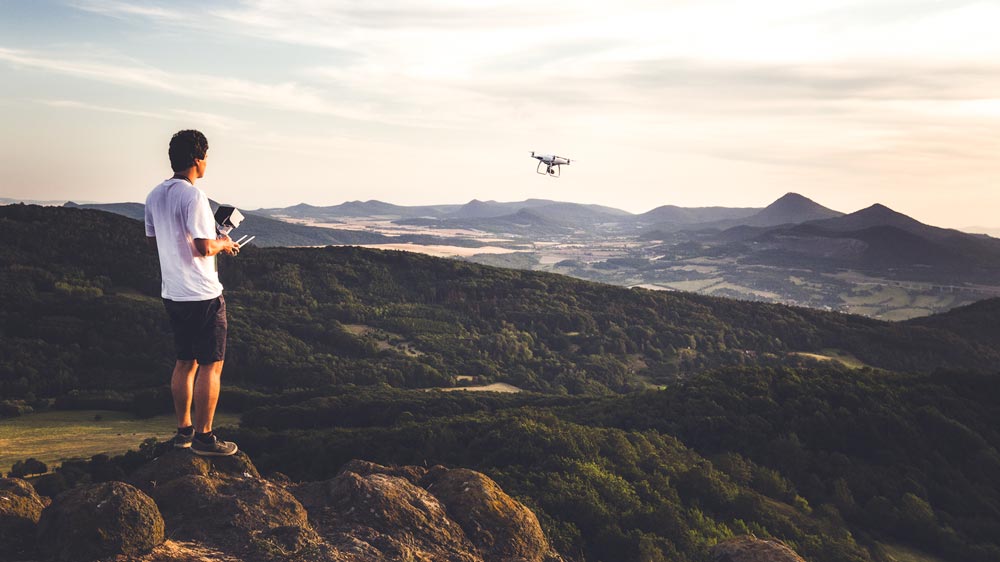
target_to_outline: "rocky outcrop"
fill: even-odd
[[[448,507],[449,514],[457,522],[487,560],[515,560],[529,562],[544,562],[550,556],[548,542],[542,531],[535,514],[522,504],[512,499],[492,480],[483,474],[466,469],[447,469],[443,467],[435,467],[421,480],[427,489]]]
[[[132,557],[149,552],[164,541],[164,523],[156,504],[144,493],[132,486],[122,482],[106,482],[78,487],[61,494],[42,512],[38,525],[38,546],[44,558],[48,560],[71,562],[121,555]]]
[[[30,484],[20,478],[0,478],[0,546],[0,561],[19,560],[35,552],[35,529],[45,505],[41,498]]]
[[[331,480],[298,487],[295,492],[308,508],[311,517],[321,529],[336,553],[335,560],[443,560],[458,562],[481,562],[482,558],[459,526],[449,518],[446,509],[437,498],[405,478],[393,475],[394,470],[376,465],[362,466],[360,462],[346,468]]]
[[[317,521],[337,553],[334,560],[366,561],[373,560],[436,560],[462,562],[506,562],[521,561],[556,562],[562,559],[550,547],[533,513],[503,492],[491,479],[479,473],[463,469],[449,470],[438,465],[429,471],[421,467],[387,467],[363,461],[354,460],[345,465],[333,480],[298,485],[293,491],[309,511],[311,520]]]
[[[487,476],[470,470],[440,467],[384,466],[360,460],[349,461],[333,479],[296,484],[279,475],[265,480],[243,452],[231,457],[198,457],[187,451],[160,447],[152,459],[133,469],[127,482],[110,482],[80,486],[62,494],[42,513],[42,499],[32,496],[37,503],[39,545],[46,559],[83,561],[125,559],[143,562],[240,560],[250,562],[295,561],[340,562],[411,561],[495,562],[562,562],[551,548],[532,511],[509,496]],[[37,514],[29,510],[22,526],[0,521],[0,536],[16,531],[21,536],[33,537]],[[21,480],[11,485],[21,497],[35,492]],[[30,557],[31,540],[22,552]]]
[[[750,536],[742,536],[727,540],[712,547],[710,553],[714,562],[806,562],[796,552],[779,540],[773,539],[760,539]]]

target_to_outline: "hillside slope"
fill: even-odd
[[[253,386],[313,388],[333,383],[387,384],[409,387],[453,386],[461,375],[543,392],[595,393],[627,391],[724,365],[798,365],[807,360],[795,353],[839,349],[874,367],[927,372],[948,367],[990,372],[1000,361],[1000,348],[989,341],[970,341],[952,332],[921,325],[884,323],[850,315],[685,294],[631,290],[545,273],[501,269],[403,252],[387,252],[348,247],[285,249],[250,247],[237,258],[221,257],[219,266],[230,311],[231,335],[227,371],[230,380]],[[5,360],[0,365],[0,390],[9,396],[58,395],[75,388],[106,388],[110,381],[125,380],[130,391],[156,385],[158,368],[170,357],[170,339],[158,295],[156,255],[146,247],[140,222],[98,211],[24,206],[0,207],[0,276],[0,327]],[[284,369],[281,378],[273,375],[278,364]],[[32,365],[50,365],[44,374]]]

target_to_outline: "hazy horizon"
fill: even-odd
[[[472,199],[514,201],[532,198],[599,204],[638,214],[668,203],[683,207],[762,207],[790,191],[847,214],[878,202],[936,227],[1000,229],[996,127],[1000,124],[1000,37],[993,32],[1000,5],[976,1],[822,0],[806,3],[772,0],[752,5],[716,0],[663,3],[629,0],[611,9],[604,4],[553,1],[540,12],[535,2],[429,2],[368,5],[342,1],[161,1],[77,0],[22,2],[0,0],[5,16],[0,21],[0,115],[0,198],[115,202],[138,201],[169,172],[165,149],[171,133],[182,128],[201,128],[210,141],[208,173],[199,184],[213,197],[250,209],[374,199],[400,205],[462,204]],[[576,158],[557,181],[536,174],[530,150]]]

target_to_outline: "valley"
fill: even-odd
[[[801,306],[861,315],[887,320],[903,320],[932,314],[1000,295],[1000,285],[936,282],[879,276],[873,272],[847,268],[767,265],[747,262],[743,255],[731,255],[727,248],[709,243],[692,246],[691,236],[685,232],[673,233],[664,240],[643,241],[614,227],[531,240],[515,232],[438,231],[432,227],[405,228],[407,234],[458,237],[483,246],[461,246],[411,242],[396,244],[360,244],[366,248],[403,250],[436,256],[463,259],[486,265],[552,272],[609,284],[653,290],[684,291],[701,294]],[[365,230],[389,236],[400,236],[402,232],[389,221],[360,218],[355,222],[348,218],[336,228]]]
[[[240,232],[256,235],[256,246],[314,247],[346,245],[385,250],[401,250],[495,266],[558,273],[596,282],[661,291],[678,291],[820,309],[895,321],[927,316],[1000,295],[1000,239],[926,225],[880,204],[847,214],[827,208],[799,194],[789,193],[763,208],[687,208],[665,205],[638,215],[603,206],[534,199],[519,202],[473,201],[460,205],[401,206],[377,201],[353,201],[330,207],[299,205],[249,211]],[[65,205],[92,208],[141,219],[143,207],[138,203]]]

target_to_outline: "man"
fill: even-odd
[[[172,136],[168,153],[174,175],[154,188],[147,197],[145,205],[145,226],[147,239],[158,251],[162,279],[161,292],[174,336],[176,357],[171,386],[178,426],[173,442],[175,448],[189,448],[198,455],[225,456],[237,453],[236,443],[218,440],[211,429],[219,394],[221,374],[226,350],[227,322],[225,305],[214,257],[223,252],[235,256],[240,247],[225,235],[219,235],[207,195],[193,184],[205,175],[208,141],[200,131],[183,130]],[[195,420],[191,416],[192,398],[195,408]]]

